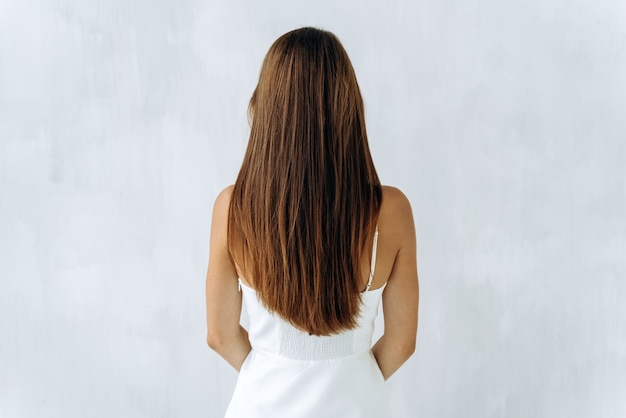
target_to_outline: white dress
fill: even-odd
[[[307,417],[376,418],[390,417],[388,395],[383,376],[371,351],[374,322],[385,285],[375,290],[369,290],[374,271],[378,230],[375,232],[370,275],[366,291],[362,292],[362,306],[357,328],[332,336],[312,336],[297,329],[265,308],[257,297],[256,291],[239,281],[250,323],[248,331],[252,349],[243,362],[232,398],[226,412],[225,418],[303,418]]]

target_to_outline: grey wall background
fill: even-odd
[[[219,417],[225,411],[237,374],[205,345],[204,288],[212,203],[218,192],[235,179],[247,139],[246,107],[267,48],[281,33],[308,24],[335,31],[351,55],[366,102],[371,148],[382,182],[400,187],[412,201],[416,221],[421,289],[420,326],[416,354],[388,383],[397,417],[626,417],[626,171],[626,6],[619,0],[575,0],[330,2],[153,0],[109,1],[0,0],[0,417]]]

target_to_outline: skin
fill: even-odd
[[[378,220],[379,233],[376,264],[371,290],[381,287],[387,282],[382,298],[384,321],[384,333],[371,350],[386,381],[414,352],[417,332],[419,296],[415,229],[411,206],[407,198],[399,189],[389,186],[383,186],[383,197]],[[238,288],[238,277],[248,284],[228,254],[226,237],[228,209],[233,186],[229,186],[218,195],[214,204],[211,231],[209,261],[206,279],[207,344],[238,371],[251,348],[247,332],[239,323],[242,305],[242,296]],[[369,253],[362,256],[361,276],[364,290],[369,276]]]

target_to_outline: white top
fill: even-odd
[[[384,418],[390,416],[387,393],[382,374],[371,351],[374,324],[382,294],[386,285],[369,291],[374,274],[378,232],[376,228],[374,240],[370,273],[366,290],[361,293],[362,305],[356,328],[331,336],[314,336],[300,330],[265,308],[258,298],[256,291],[239,280],[240,287],[250,323],[248,331],[252,348],[242,365],[233,396],[226,412],[226,418],[245,417],[295,418],[316,417],[359,417]]]

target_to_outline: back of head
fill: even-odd
[[[381,200],[380,183],[370,155],[365,127],[363,102],[354,71],[347,54],[338,39],[330,32],[312,28],[302,28],[283,34],[270,48],[263,63],[258,84],[250,101],[251,132],[244,160],[233,191],[229,215],[228,239],[230,252],[246,279],[252,282],[265,306],[299,328],[315,335],[328,335],[355,327],[360,305],[360,257],[372,235]]]

